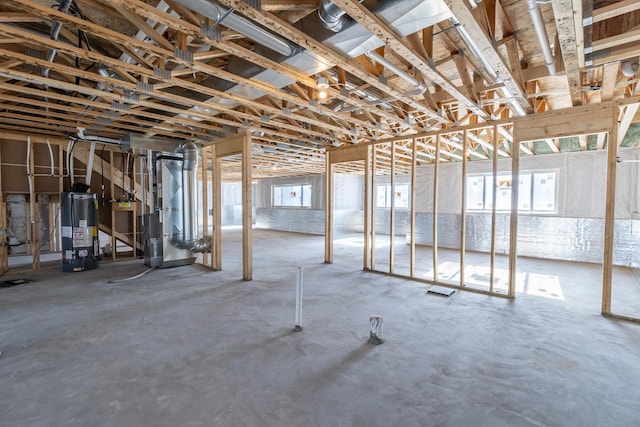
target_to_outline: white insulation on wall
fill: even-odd
[[[543,213],[519,213],[518,254],[522,256],[585,262],[601,262],[603,253],[606,176],[606,150],[520,157],[520,174],[532,172],[555,172],[556,182],[556,211]],[[256,186],[256,227],[319,234],[324,233],[324,175],[316,175],[311,177],[263,180]],[[640,148],[620,148],[617,170],[614,261],[615,265],[640,266],[640,191],[638,183]],[[461,223],[462,163],[440,163],[438,182],[438,240],[441,247],[459,248]],[[335,174],[334,205],[335,227],[337,232],[363,232],[363,176]],[[434,165],[418,166],[416,173],[416,244],[431,245],[433,240],[432,226],[433,222]],[[271,185],[288,183],[311,183],[314,194],[311,209],[274,208],[271,204]],[[491,234],[491,212],[467,210],[466,250],[486,252],[490,250]],[[496,253],[507,253],[509,241],[509,211],[501,211],[497,213],[496,232]],[[406,235],[408,243],[410,234],[409,208],[396,208],[395,221],[395,234]],[[467,177],[492,174],[492,161],[470,161],[467,166]],[[388,234],[390,217],[388,208],[376,208],[376,233]],[[511,175],[511,159],[500,159],[498,163],[498,175]],[[410,183],[410,175],[395,176],[395,184]],[[376,176],[376,185],[388,184],[391,179],[387,176]]]

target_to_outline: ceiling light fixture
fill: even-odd
[[[317,79],[317,81],[318,97],[321,99],[326,99],[327,97],[327,89],[329,88],[329,84],[328,79],[327,77],[322,76]]]

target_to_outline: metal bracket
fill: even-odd
[[[186,62],[193,63],[194,60],[192,51],[176,48],[175,47],[174,52],[175,57]]]
[[[211,27],[204,22],[201,23],[200,27],[203,34],[208,37],[214,39],[218,42],[222,41],[221,40],[221,33],[218,27],[224,20],[229,15],[234,12],[234,8],[229,8]]]
[[[149,83],[138,81],[136,84],[138,89],[142,91],[149,92],[153,92],[154,90],[154,85]],[[155,74],[155,69],[154,72]]]
[[[157,76],[164,79],[171,79],[171,71],[155,66],[153,68],[153,74]],[[175,49],[178,50],[180,49]]]

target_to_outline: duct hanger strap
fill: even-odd
[[[218,20],[214,21],[213,25],[208,25],[204,22],[201,23],[201,32],[206,36],[210,38],[214,39],[219,42],[221,41],[221,32],[218,28],[221,23],[231,14],[236,10],[231,8],[223,13]]]

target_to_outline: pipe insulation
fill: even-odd
[[[555,60],[550,44],[546,30],[541,10],[536,0],[527,0],[527,7],[540,45],[545,59],[545,64],[548,68],[550,75],[552,76],[556,74],[555,65]]]

